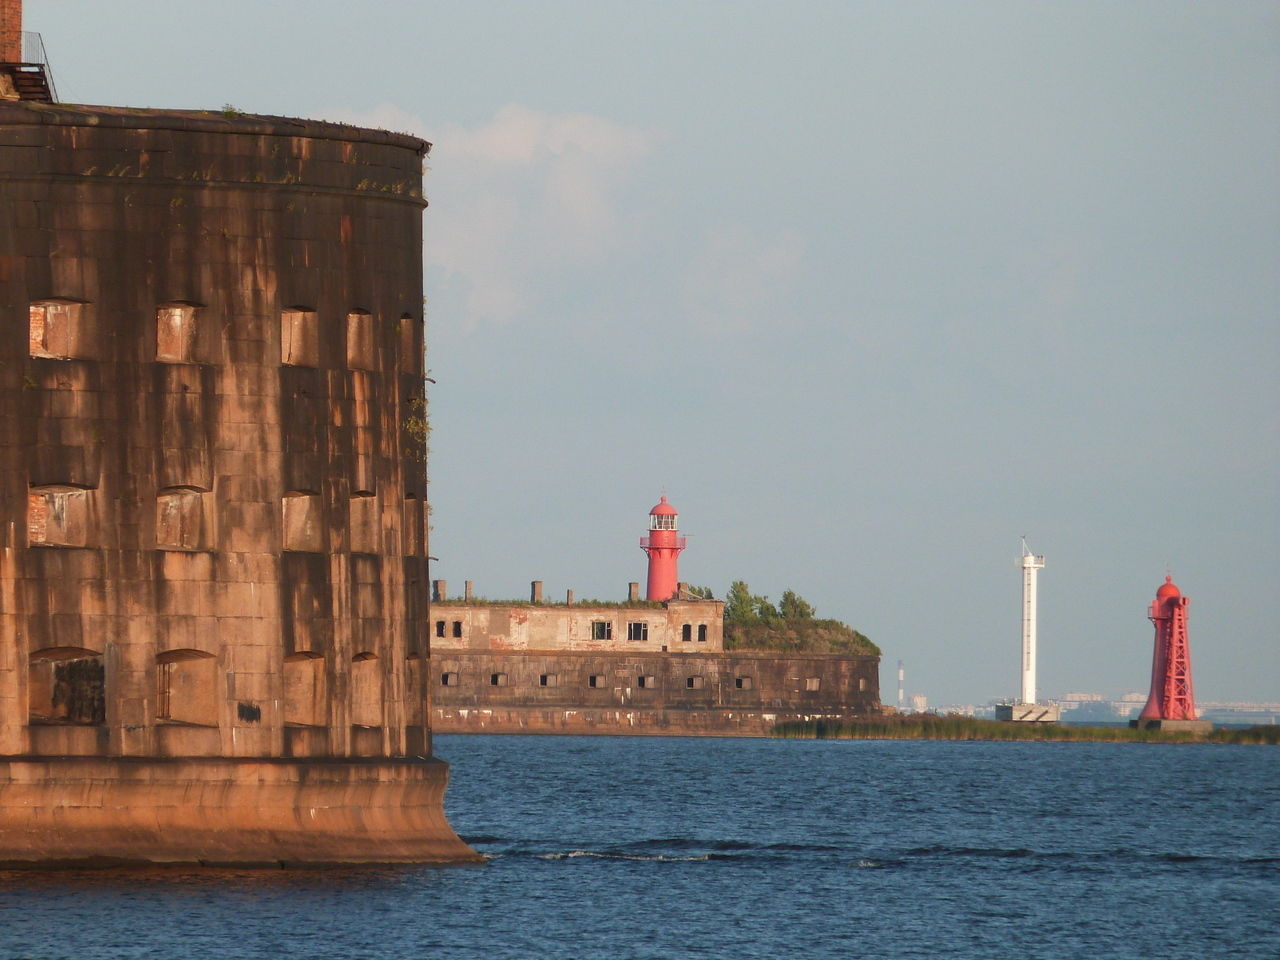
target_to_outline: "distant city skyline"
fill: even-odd
[[[981,703],[1019,691],[1019,536],[1047,560],[1039,580],[1039,687],[1047,697],[1066,690],[1146,690],[1153,635],[1145,611],[1168,568],[1187,597],[1197,699],[1280,700],[1280,644],[1270,606],[1280,552],[1280,382],[1280,124],[1280,5],[1213,2],[891,4],[727,2],[372,3],[228,2],[177,8],[157,0],[26,0],[26,29],[42,32],[62,99],[71,102],[219,109],[331,119],[413,132],[431,140],[425,237],[429,344],[434,575],[493,596],[520,596],[539,578],[550,595],[615,598],[646,569],[637,539],[662,491],[682,513],[681,579],[723,591],[737,578],[775,599],[789,587],[882,647],[882,698],[892,703],[895,660],[907,661],[909,688],[936,703]]]

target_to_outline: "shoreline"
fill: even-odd
[[[1175,743],[1204,743],[1280,745],[1280,725],[1259,725],[1241,729],[1220,727],[1204,734],[1123,727],[1020,723],[955,716],[909,715],[869,718],[864,720],[796,722],[775,725],[770,735],[775,738],[792,739],[821,739],[999,741]]]

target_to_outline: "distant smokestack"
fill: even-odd
[[[573,605],[575,601],[575,595],[573,589],[568,589],[566,592],[566,605]]]
[[[445,600],[447,588],[447,581],[443,580],[432,580],[432,602],[443,603]]]
[[[638,602],[639,598],[639,582],[630,582],[628,585],[628,602]]]
[[[472,580],[466,580],[464,583],[464,594],[466,602],[471,602],[474,598],[474,585]]]
[[[531,582],[531,602],[535,604],[539,604],[543,602],[543,582],[536,580]]]
[[[22,26],[22,0],[0,0],[0,62],[14,63],[23,62]]]
[[[904,663],[900,658],[898,661],[898,678],[897,705],[900,709],[905,705],[904,683]]]

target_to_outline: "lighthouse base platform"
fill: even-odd
[[[1210,721],[1195,720],[1156,719],[1136,719],[1129,722],[1130,728],[1160,730],[1166,732],[1182,732],[1200,735],[1212,732],[1214,726]]]
[[[1000,721],[1042,723],[1055,723],[1060,721],[1060,707],[1056,705],[1016,703],[1014,704],[996,705],[995,718]]]

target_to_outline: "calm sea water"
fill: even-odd
[[[437,752],[454,765],[448,812],[457,831],[492,859],[486,866],[330,871],[145,871],[0,873],[0,958],[496,958],[1041,958],[1280,958],[1280,748],[1198,745],[802,741],[454,736],[437,738]]]

